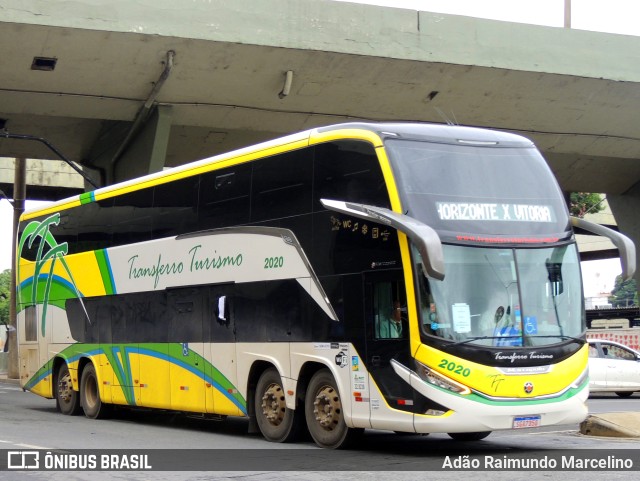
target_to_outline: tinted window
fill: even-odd
[[[114,202],[113,215],[114,245],[120,245],[151,240],[151,208],[153,201],[153,188],[147,188],[115,197]]]
[[[91,203],[85,204],[76,209],[70,211],[73,216],[75,226],[78,232],[77,240],[77,244],[70,247],[69,253],[83,252],[101,249],[109,247],[112,241],[111,219],[113,202],[113,198],[111,198]]]
[[[304,149],[264,159],[255,164],[252,179],[252,189],[251,220],[255,222],[263,220],[292,216],[311,212],[312,186],[312,149]]]
[[[197,220],[198,191],[200,178],[195,176],[159,185],[154,188],[153,205],[153,239],[179,235],[199,230]]]
[[[49,231],[53,234],[58,245],[64,243],[68,243],[68,253],[72,253],[77,252],[76,248],[77,234],[79,225],[78,224],[79,220],[76,216],[76,209],[68,209],[60,212],[60,218],[57,226],[52,224]],[[46,253],[51,246],[46,245],[43,254]]]
[[[21,257],[30,261],[37,261],[42,239],[49,231],[53,236],[54,245],[48,242],[44,244],[41,254],[40,252],[41,257],[48,253],[50,249],[65,242],[70,243],[67,249],[72,249],[77,237],[70,224],[71,220],[67,211],[63,211],[60,215],[54,214],[48,215],[22,222],[19,227],[18,239],[23,243],[20,253]],[[22,238],[27,227],[31,233],[28,238]],[[48,223],[48,229],[43,229],[42,223]],[[37,230],[33,229],[37,226]]]
[[[201,176],[198,216],[199,220],[199,229],[203,230],[241,224],[249,223],[250,205],[251,164],[243,164],[234,167],[206,173]]]
[[[378,160],[372,145],[366,142],[350,141],[340,141],[316,146],[314,173],[314,185],[315,193],[314,210],[324,210],[320,203],[321,198],[362,203],[385,207],[389,207],[389,198]]]
[[[203,331],[203,318],[204,310],[203,294],[206,293],[206,289],[202,287],[195,287],[193,288],[183,288],[168,291],[168,307],[171,313],[170,331],[170,338],[172,342],[201,342],[204,340]]]

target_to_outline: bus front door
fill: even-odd
[[[413,431],[413,392],[410,386],[396,374],[391,364],[392,358],[406,366],[410,365],[409,327],[407,321],[406,294],[401,271],[386,271],[365,276],[365,295],[366,351],[366,364],[373,381],[370,391],[371,427],[379,429],[388,429],[396,431]]]

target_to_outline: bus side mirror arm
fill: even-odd
[[[623,280],[628,280],[635,274],[636,266],[636,257],[635,246],[632,240],[620,233],[604,226],[572,216],[570,217],[572,226],[576,227],[595,234],[603,236],[611,240],[618,249],[620,256],[622,271],[622,276]]]
[[[408,216],[394,212],[388,209],[374,206],[327,199],[321,199],[322,205],[329,210],[372,221],[394,228],[404,233],[418,249],[422,258],[422,266],[427,276],[438,280],[443,280],[445,275],[444,268],[444,258],[442,244],[436,230]]]

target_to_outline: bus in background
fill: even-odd
[[[24,214],[20,221],[17,267],[20,376],[24,389],[55,400],[61,413],[103,418],[114,405],[158,408],[220,417],[247,416],[249,429],[274,442],[292,441],[306,428],[319,446],[343,448],[366,428],[421,433],[447,433],[456,440],[480,440],[492,431],[580,422],[586,415],[588,352],[579,259],[572,225],[610,237],[620,250],[625,277],[635,269],[635,246],[623,235],[569,216],[563,194],[541,155],[529,140],[516,135],[468,127],[405,123],[349,123],[314,129],[76,196]]]

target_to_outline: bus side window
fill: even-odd
[[[373,290],[374,332],[374,339],[394,339],[406,337],[408,327],[406,317],[406,304],[403,300],[404,292],[399,282],[381,282],[375,284]]]
[[[212,229],[247,223],[250,215],[250,196],[252,165],[246,164],[205,173],[201,175],[198,203],[198,229]]]

